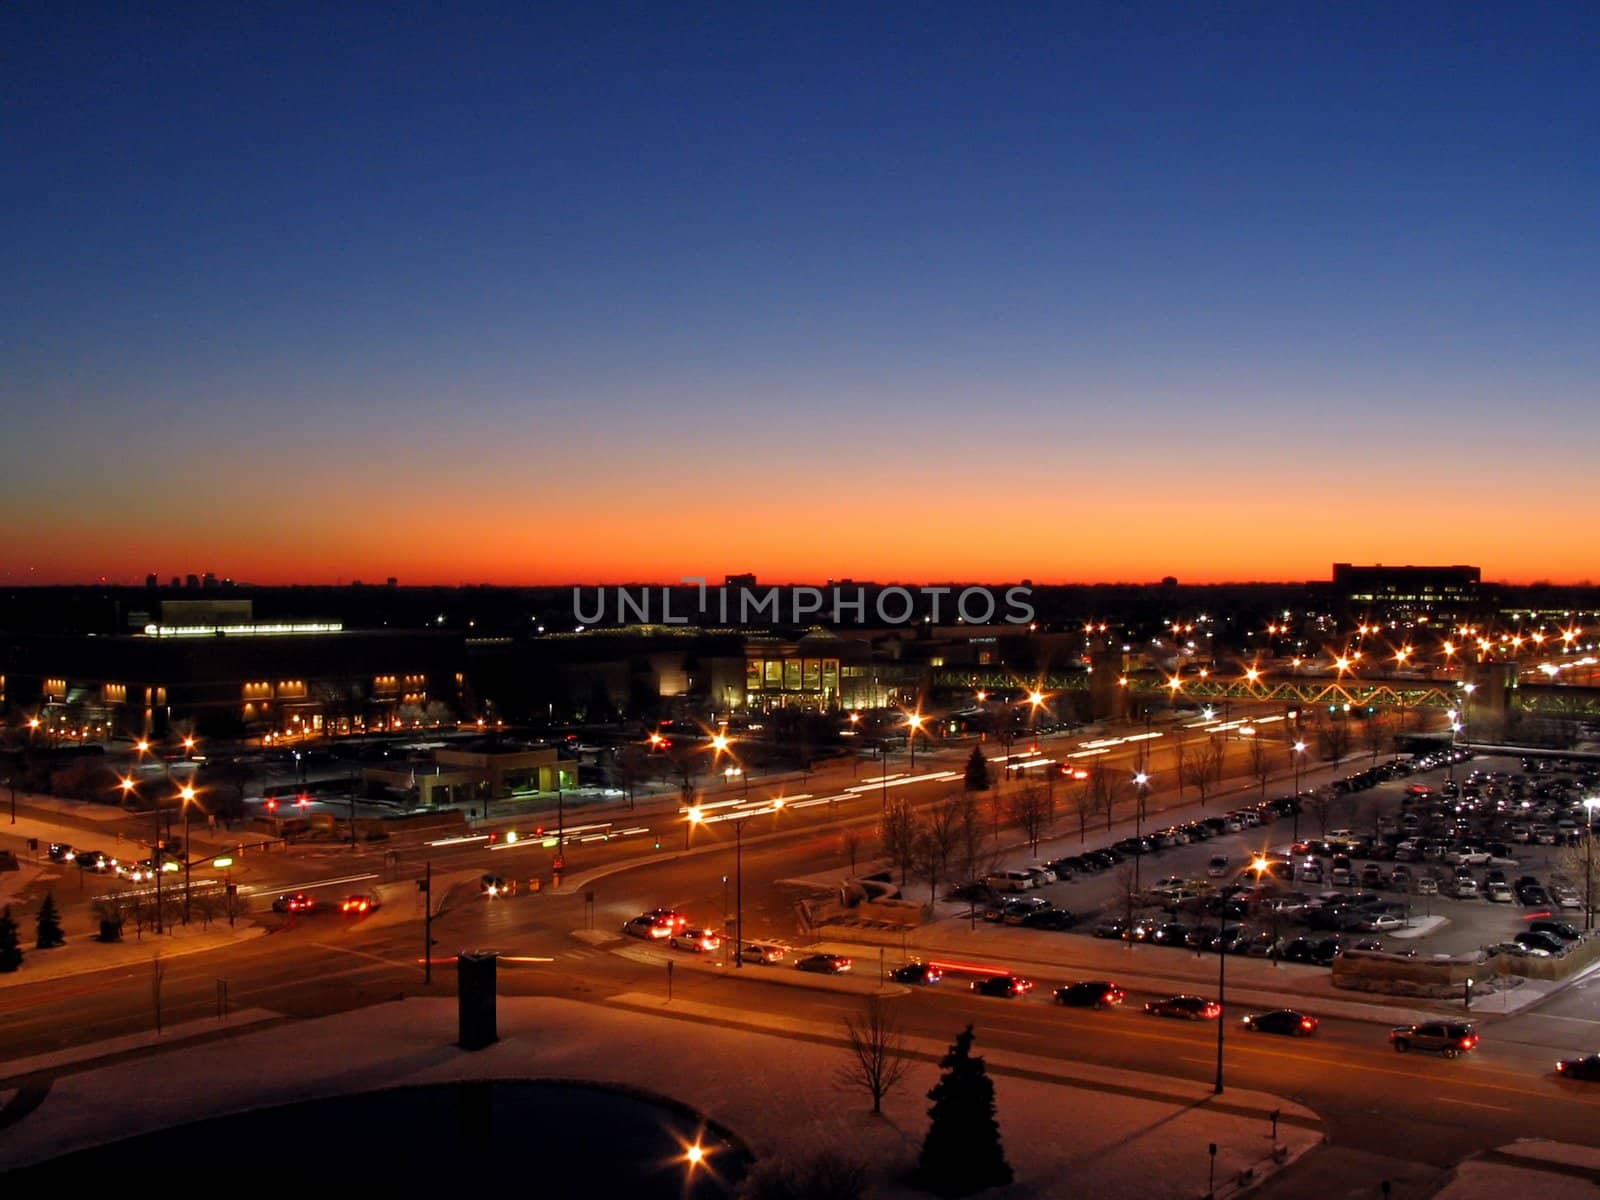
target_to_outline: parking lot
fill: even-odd
[[[1033,928],[1040,937],[1084,936],[1125,937],[1157,944],[1322,962],[1351,947],[1421,955],[1456,955],[1494,947],[1513,958],[1563,953],[1570,934],[1584,928],[1581,827],[1587,816],[1580,799],[1592,792],[1597,779],[1576,770],[1508,758],[1475,758],[1421,768],[1405,757],[1355,769],[1336,796],[1331,787],[1302,794],[1297,823],[1291,796],[1186,811],[1182,824],[1144,829],[1143,853],[1133,854],[1133,839],[1107,834],[1042,855],[1041,863],[1012,863],[1013,887],[1017,868],[1056,868],[1065,878],[1023,890],[998,892],[983,910],[984,918]],[[1527,937],[1535,922],[1566,921],[1572,928],[1545,940]],[[1534,947],[1513,945],[1519,935]]]

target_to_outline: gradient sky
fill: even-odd
[[[207,571],[249,581],[598,582],[754,571],[767,579],[1241,580],[1327,578],[1330,562],[1475,562],[1493,579],[1598,579],[1600,296],[1600,7],[1580,4],[396,4],[14,2],[0,8],[0,393],[4,422],[0,583],[119,580]]]

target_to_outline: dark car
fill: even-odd
[[[1032,989],[1032,982],[1010,974],[1003,974],[972,982],[969,989],[980,995],[1011,998],[1021,995]]]
[[[1548,892],[1542,885],[1524,885],[1517,888],[1517,895],[1520,902],[1527,907],[1549,907],[1551,903],[1551,898]]]
[[[1055,990],[1054,999],[1057,1004],[1072,1007],[1088,1007],[1102,1009],[1124,1002],[1125,992],[1113,982],[1103,980],[1070,983]]]
[[[1281,1009],[1245,1016],[1242,1021],[1243,1025],[1254,1032],[1303,1037],[1315,1035],[1319,1023],[1315,1018],[1295,1010]]]
[[[65,862],[73,858],[76,852],[70,844],[64,843],[51,843],[48,847],[48,856],[50,860],[57,862]]]
[[[1223,1011],[1219,1003],[1202,997],[1187,995],[1177,995],[1149,1002],[1144,1006],[1147,1014],[1180,1019],[1197,1020],[1218,1019]]]
[[[1099,922],[1093,931],[1093,936],[1097,938],[1110,939],[1119,939],[1124,938],[1128,931],[1127,923],[1121,919],[1111,918]]]
[[[1437,1052],[1450,1059],[1476,1048],[1480,1040],[1473,1025],[1461,1022],[1432,1021],[1393,1029],[1389,1035],[1391,1044],[1396,1051],[1403,1053],[1413,1049]]]
[[[853,961],[846,956],[827,954],[815,954],[799,960],[795,964],[797,969],[813,973],[840,974],[850,971]]]
[[[102,852],[95,850],[81,851],[75,855],[73,861],[81,869],[98,873],[105,873],[114,870],[116,861]]]
[[[303,892],[297,892],[290,894],[282,894],[273,901],[272,907],[273,911],[281,913],[303,913],[312,911],[315,907],[315,901]]]
[[[1533,920],[1528,927],[1532,931],[1551,934],[1567,942],[1574,942],[1580,940],[1582,935],[1578,929],[1569,922],[1556,919]]]
[[[1582,1057],[1561,1060],[1556,1063],[1556,1071],[1562,1078],[1585,1081],[1600,1081],[1600,1054],[1592,1054]]]
[[[1076,918],[1069,910],[1052,908],[1036,911],[1025,915],[1020,922],[1023,927],[1057,931],[1066,931],[1074,927],[1077,922]]]
[[[491,873],[484,873],[480,879],[480,892],[490,898],[514,894],[514,884],[508,881],[505,877]]]
[[[927,963],[913,962],[895,969],[890,976],[894,982],[921,985],[937,984],[942,978],[942,970]]]
[[[1541,931],[1528,930],[1517,933],[1512,940],[1518,944],[1528,948],[1545,950],[1552,955],[1564,954],[1568,947],[1566,942],[1555,934]]]

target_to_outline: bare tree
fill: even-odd
[[[841,1087],[865,1089],[872,1097],[874,1114],[880,1114],[882,1101],[904,1078],[912,1063],[906,1040],[886,1001],[878,996],[867,997],[864,1012],[859,1016],[848,1014],[842,1020],[850,1058],[837,1069],[836,1078]]]
[[[1249,745],[1249,763],[1251,773],[1259,783],[1261,797],[1265,798],[1266,788],[1274,766],[1271,744],[1264,738],[1258,735],[1251,738]]]
[[[911,870],[916,862],[917,849],[916,844],[917,824],[909,802],[901,798],[890,802],[885,809],[879,828],[879,838],[883,854],[900,873],[900,884],[904,885]]]
[[[1123,772],[1101,764],[1091,768],[1087,786],[1094,811],[1104,816],[1107,830],[1112,828],[1116,805],[1120,802],[1127,780]]]
[[[958,872],[963,882],[974,881],[989,872],[979,869],[987,864],[984,845],[985,832],[982,812],[977,797],[967,792],[956,798],[958,818],[956,846]]]
[[[633,744],[617,747],[613,753],[611,763],[611,774],[616,783],[625,792],[630,811],[633,810],[637,786],[647,777],[649,767],[648,754],[644,747]]]
[[[1327,761],[1337,762],[1346,756],[1350,747],[1351,733],[1347,720],[1320,717],[1317,724],[1317,741],[1323,757]]]
[[[1087,824],[1095,812],[1095,798],[1091,776],[1085,779],[1079,787],[1073,790],[1069,799],[1072,812],[1076,819],[1080,835],[1080,845],[1086,843]]]
[[[914,837],[915,870],[930,885],[930,904],[938,898],[939,885],[949,878],[952,862],[959,844],[961,818],[959,801],[947,799],[935,804],[918,823]]]
[[[1008,798],[1008,815],[1012,823],[1020,827],[1032,852],[1037,852],[1039,843],[1052,818],[1050,802],[1045,791],[1032,782],[1010,794]]]
[[[1363,726],[1363,737],[1366,748],[1370,751],[1372,764],[1375,766],[1388,738],[1388,720],[1385,713],[1375,712],[1368,717]]]
[[[1180,777],[1181,782],[1186,782],[1197,789],[1202,807],[1206,804],[1210,788],[1220,780],[1223,757],[1221,743],[1213,737],[1196,749],[1192,748],[1184,757]]]
[[[1189,768],[1192,757],[1192,751],[1188,743],[1182,741],[1181,728],[1175,732],[1176,740],[1174,744],[1175,776],[1178,783],[1178,800],[1182,802],[1183,790],[1189,774]]]
[[[862,831],[857,827],[851,826],[845,828],[841,835],[841,841],[842,847],[849,857],[851,874],[856,874],[859,853],[863,839]]]

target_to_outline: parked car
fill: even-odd
[[[1525,930],[1516,934],[1512,940],[1518,944],[1531,949],[1542,949],[1554,956],[1564,954],[1568,944],[1555,934],[1541,931]]]
[[[1405,923],[1401,917],[1392,913],[1380,912],[1369,916],[1360,922],[1359,929],[1368,932],[1386,932],[1403,927]]]
[[[1002,974],[974,981],[970,985],[970,990],[981,995],[1008,998],[1014,998],[1023,994],[1032,989],[1032,982],[1011,974]]]
[[[1432,896],[1437,895],[1439,890],[1437,880],[1429,876],[1419,877],[1416,883],[1417,894],[1425,896]]]
[[[1217,1002],[1201,997],[1189,995],[1177,995],[1148,1002],[1145,1006],[1145,1013],[1166,1017],[1193,1020],[1208,1020],[1217,1019],[1221,1016],[1222,1008]]]
[[[941,969],[924,962],[912,962],[895,969],[890,976],[894,982],[926,986],[938,983],[943,978]]]
[[[1489,882],[1486,889],[1486,897],[1489,901],[1497,903],[1511,903],[1515,897],[1509,885],[1504,882]]]
[[[1529,925],[1529,930],[1549,933],[1554,935],[1566,942],[1575,942],[1581,939],[1582,935],[1579,930],[1568,921],[1556,919],[1542,919],[1532,921]]]
[[[1315,1034],[1319,1023],[1315,1018],[1293,1009],[1282,1009],[1244,1016],[1242,1024],[1253,1032],[1277,1034],[1288,1036],[1307,1037]]]
[[[848,972],[853,964],[851,959],[845,956],[828,954],[814,954],[799,960],[795,965],[798,970],[816,973],[837,974]]]
[[[1215,855],[1210,858],[1207,867],[1207,877],[1220,878],[1227,874],[1229,863],[1228,855]]]
[[[1476,1048],[1480,1040],[1474,1026],[1461,1022],[1430,1021],[1419,1024],[1397,1027],[1391,1030],[1389,1040],[1395,1051],[1403,1053],[1415,1049],[1439,1053],[1450,1059]]]
[[[1570,887],[1557,886],[1549,889],[1551,895],[1558,907],[1564,910],[1576,910],[1582,908],[1582,901],[1578,892]]]
[[[315,901],[303,892],[279,895],[272,903],[273,912],[284,913],[305,913],[315,910]]]
[[[1121,919],[1113,918],[1104,920],[1098,923],[1093,931],[1093,937],[1107,939],[1121,939],[1126,937],[1128,933],[1127,923]]]
[[[1065,1006],[1103,1009],[1124,1002],[1125,992],[1113,982],[1101,980],[1072,983],[1057,988],[1054,994],[1055,1003]]]
[[[1048,908],[1024,915],[1020,923],[1023,927],[1057,931],[1067,931],[1077,924],[1077,918],[1068,910],[1056,908]]]

